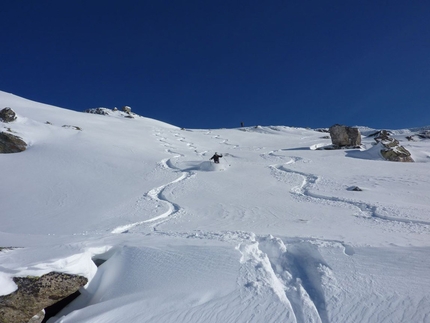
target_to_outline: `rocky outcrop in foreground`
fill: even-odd
[[[11,134],[7,132],[0,132],[0,153],[14,153],[21,152],[25,150],[26,150],[27,144],[19,137]]]
[[[56,272],[52,272],[39,277],[14,277],[13,279],[18,288],[16,291],[8,295],[0,296],[0,323],[26,323],[42,310],[47,307],[74,293],[87,283],[87,278],[80,276]]]

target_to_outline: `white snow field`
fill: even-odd
[[[0,155],[1,174],[0,197],[0,247],[16,247],[0,252],[0,295],[14,292],[13,276],[40,275],[53,271],[85,275],[90,280],[76,300],[47,322],[51,323],[170,322],[319,322],[323,323],[372,322],[430,322],[430,140],[407,141],[405,137],[413,132],[407,129],[392,130],[398,140],[412,153],[415,163],[396,163],[382,160],[372,138],[365,136],[376,130],[362,127],[363,143],[361,149],[317,150],[331,144],[328,134],[309,129],[280,126],[262,126],[232,129],[184,129],[145,117],[126,118],[124,113],[111,111],[109,116],[72,111],[24,99],[4,92],[0,92],[0,108],[11,107],[19,118],[11,123],[0,123],[1,131],[10,131],[30,144],[23,153]],[[215,152],[223,154],[219,165],[208,160]],[[106,260],[98,269],[92,260]],[[359,186],[363,191],[352,191],[353,186]]]

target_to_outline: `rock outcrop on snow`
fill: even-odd
[[[109,112],[110,110],[106,108],[102,108],[100,107],[98,108],[94,108],[85,110],[86,113],[96,114],[103,115],[109,115]],[[114,109],[113,111],[115,111]]]
[[[16,277],[13,279],[18,288],[16,291],[8,295],[0,296],[0,323],[28,323],[34,316],[39,314],[43,309],[54,304],[64,298],[76,292],[88,282],[87,278],[80,276],[56,272],[52,272],[39,277]]]
[[[81,131],[82,129],[80,127],[71,125],[64,125],[61,127],[65,128],[69,128],[74,130],[78,130]]]
[[[116,108],[116,107],[112,109],[100,107],[98,108],[93,108],[85,110],[86,113],[115,116],[121,116],[127,118],[134,118],[135,114],[131,112],[131,108],[128,106],[124,106],[121,110],[121,111]]]
[[[333,146],[336,148],[357,147],[361,146],[361,134],[358,128],[355,128],[337,124],[330,127],[329,131]]]
[[[0,132],[0,153],[14,153],[21,152],[25,150],[26,150],[27,144],[19,137],[7,132]]]
[[[389,132],[382,130],[378,136],[374,138],[376,142],[381,144],[383,148],[380,152],[383,158],[389,161],[404,162],[414,162],[411,156],[411,154],[407,149],[400,145],[399,141],[389,136]]]
[[[430,139],[430,130],[426,130],[422,132],[417,134],[418,137],[422,139]]]
[[[6,123],[12,122],[13,121],[17,119],[15,112],[10,108],[6,107],[0,111],[0,120]]]

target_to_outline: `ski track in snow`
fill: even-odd
[[[318,251],[318,247],[315,241],[301,239],[292,240],[286,245],[283,240],[270,236],[258,236],[251,232],[207,232],[197,231],[190,233],[165,232],[156,230],[156,226],[166,221],[181,210],[180,206],[166,199],[162,194],[165,188],[185,180],[194,175],[190,172],[182,172],[178,178],[170,182],[150,190],[144,195],[157,202],[167,205],[167,211],[150,219],[121,226],[114,229],[111,233],[127,233],[132,228],[140,225],[149,224],[153,226],[153,234],[187,238],[188,239],[203,239],[224,241],[234,245],[241,255],[242,273],[238,282],[239,286],[244,292],[252,295],[259,294],[263,290],[272,292],[284,305],[292,320],[298,323],[312,322],[329,323],[323,287],[321,280],[323,275],[331,274],[330,269]],[[304,178],[301,186],[294,188],[294,194],[310,197],[309,188],[319,180],[317,176],[292,171],[283,166],[272,165],[273,170],[299,175]],[[178,171],[170,159],[184,156],[174,151],[175,147],[159,132],[154,133],[166,148],[166,152],[175,155],[171,158],[162,159],[159,163],[163,168]],[[184,137],[177,133],[173,135],[177,140],[185,144],[197,154],[201,155],[194,144],[187,142]],[[351,256],[354,252],[352,248],[340,242],[334,241],[330,243],[341,245],[344,249],[344,253]],[[228,144],[228,139],[223,139],[216,135],[214,139],[221,139],[223,144]],[[293,157],[287,164],[294,163],[302,159]],[[211,131],[206,134],[211,135]]]
[[[211,136],[212,139],[221,140],[220,144],[224,144],[228,146],[230,146],[234,149],[240,148],[239,147],[239,145],[235,144],[231,144],[229,143],[229,139],[223,138],[222,139],[220,135],[213,135],[212,132],[213,131],[209,131],[204,134],[206,135],[211,135],[212,137]]]
[[[269,166],[273,171],[291,176],[298,176],[302,179],[302,183],[298,186],[296,186],[291,189],[291,193],[303,200],[308,202],[310,201],[318,203],[331,204],[335,206],[341,206],[349,208],[352,207],[359,211],[353,214],[356,216],[364,218],[373,219],[377,218],[381,220],[399,222],[409,224],[415,224],[430,225],[430,222],[417,220],[394,217],[388,216],[380,213],[385,209],[379,210],[377,206],[358,201],[331,196],[326,196],[318,194],[312,193],[311,189],[320,179],[317,175],[296,171],[290,168],[287,168],[285,165],[293,164],[297,162],[308,162],[299,157],[293,157],[288,157],[290,160],[283,164],[274,164]],[[283,159],[286,157],[275,153],[279,151],[272,151],[267,154],[261,154],[261,158],[270,159],[266,156]]]
[[[163,204],[167,206],[167,211],[161,214],[149,219],[125,225],[119,226],[112,230],[111,233],[117,234],[122,233],[128,233],[129,230],[137,226],[148,224],[156,231],[158,226],[168,220],[174,215],[179,213],[181,211],[181,207],[177,204],[170,201],[164,197],[163,192],[167,187],[190,178],[196,175],[191,172],[185,171],[180,171],[181,175],[176,179],[163,185],[156,187],[145,193],[144,197],[148,197],[157,202],[157,204]],[[171,158],[162,159],[159,163],[162,168],[171,170],[175,172],[179,170],[173,166],[171,159],[174,158],[178,158],[183,156],[183,154],[176,153],[171,149],[175,149],[160,132],[156,132],[155,136],[159,137],[159,141],[166,147],[166,152],[175,155]],[[197,148],[191,143],[185,141],[185,138],[177,133],[173,135],[180,141],[186,143],[187,146],[198,154]]]
[[[190,178],[196,174],[182,170],[179,177],[170,182],[150,190],[144,196],[167,206],[167,211],[150,219],[121,226],[114,229],[111,233],[126,233],[134,227],[141,225],[150,225],[153,230],[152,234],[180,237],[188,239],[202,239],[223,241],[233,245],[240,254],[241,271],[237,283],[244,299],[251,298],[268,293],[274,295],[285,307],[286,316],[290,322],[304,323],[309,322],[330,323],[327,307],[325,290],[326,286],[323,282],[330,282],[330,288],[337,288],[335,275],[320,253],[318,247],[329,245],[342,248],[345,255],[353,256],[355,252],[352,247],[340,241],[329,241],[310,238],[279,238],[271,236],[259,236],[252,232],[231,231],[219,232],[206,232],[202,231],[186,232],[163,232],[155,228],[182,211],[181,207],[163,196],[163,191],[168,187]],[[388,217],[377,213],[377,207],[363,202],[334,197],[330,197],[312,193],[311,189],[321,179],[317,175],[296,171],[286,166],[299,162],[308,163],[312,161],[298,157],[289,157],[278,154],[279,150],[259,155],[268,160],[277,160],[285,162],[269,165],[273,175],[279,180],[284,176],[294,176],[299,178],[300,184],[295,186],[291,190],[292,194],[303,201],[328,204],[358,210],[354,215],[365,218],[379,218],[385,220],[411,223],[430,224],[423,221],[412,221]],[[171,160],[185,156],[175,151],[175,147],[160,131],[154,134],[173,157],[160,160],[159,165],[164,169],[179,172]],[[175,132],[174,137],[198,155],[203,156],[207,151],[199,152],[196,146],[180,134]],[[211,138],[223,141],[220,143],[236,147],[227,143],[229,139],[222,139],[218,134]],[[206,135],[213,135],[210,131]]]

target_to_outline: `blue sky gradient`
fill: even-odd
[[[31,99],[79,111],[94,107],[120,107],[128,104],[136,113],[187,128],[216,128],[260,125],[282,125],[306,127],[328,127],[336,123],[394,129],[430,125],[430,1],[337,1],[310,0],[306,1],[207,1],[203,0],[171,1],[158,0],[150,1],[6,1],[2,2],[0,10],[1,49],[0,54],[0,89]]]

